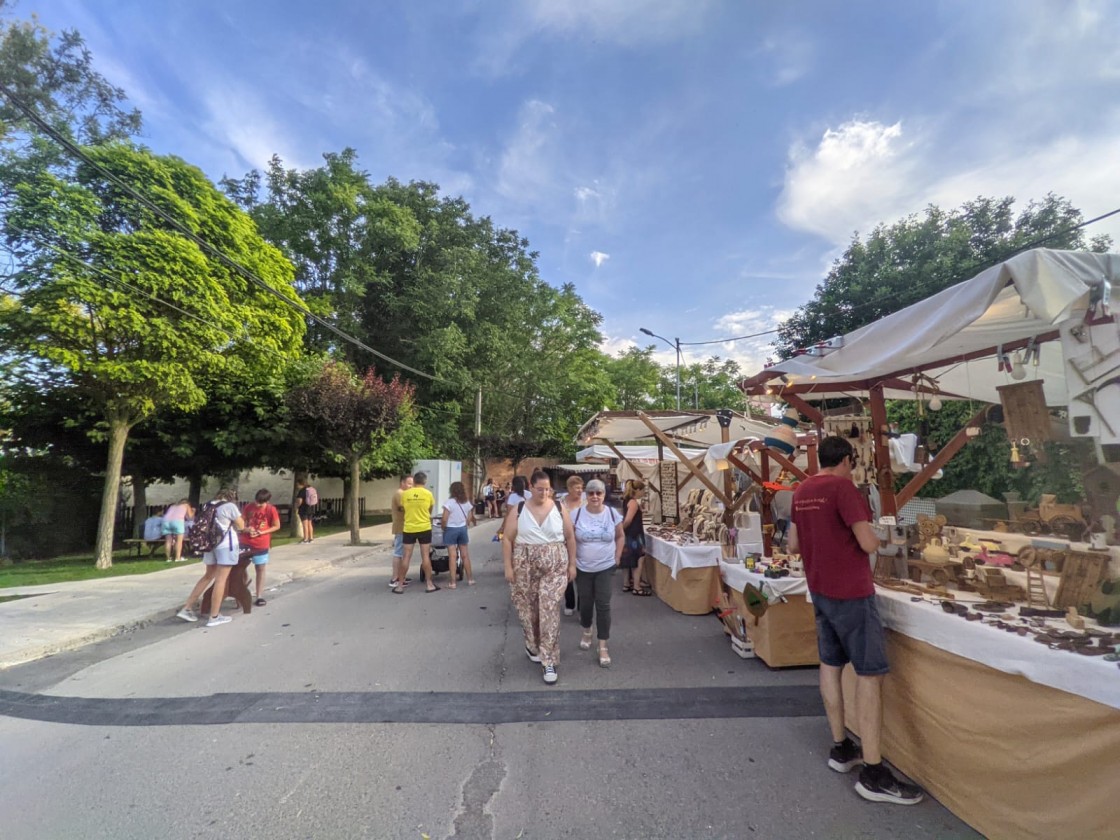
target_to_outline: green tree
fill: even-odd
[[[69,180],[45,170],[17,188],[14,203],[2,222],[5,241],[12,256],[11,294],[0,313],[0,343],[19,359],[19,376],[44,388],[74,386],[100,412],[108,453],[96,549],[98,568],[111,566],[114,515],[126,442],[131,429],[160,410],[192,411],[207,400],[198,378],[210,375],[247,383],[298,351],[304,331],[303,319],[274,296],[299,303],[291,284],[291,266],[278,251],[261,240],[251,220],[218,192],[197,169],[174,157],[160,157],[122,143],[84,148],[92,164],[80,163]],[[116,185],[118,181],[130,184],[183,226],[253,272],[267,288],[248,282]]]
[[[656,399],[663,373],[661,366],[653,359],[654,347],[641,348],[634,346],[621,351],[613,358],[606,359],[605,367],[610,380],[612,391],[609,407],[616,410],[637,410],[656,408]]]
[[[370,367],[362,378],[357,377],[349,366],[336,362],[327,362],[311,380],[291,391],[288,400],[293,422],[311,430],[324,452],[347,465],[350,479],[350,510],[351,544],[360,545],[360,486],[363,461],[372,455],[387,442],[408,415],[408,406],[413,397],[413,389],[396,377],[387,383]]]

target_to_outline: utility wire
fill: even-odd
[[[10,90],[6,85],[0,83],[0,91],[29,121],[72,156],[89,165],[187,238],[245,279],[278,299],[285,305],[330,331],[340,338],[401,369],[430,380],[448,384],[455,384],[435,375],[416,369],[377,350],[311,311],[300,302],[290,299],[251,271],[240,264],[185,227],[176,219],[89,156],[85,152],[56,130]]]

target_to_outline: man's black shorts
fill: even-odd
[[[431,545],[433,530],[429,529],[421,532],[403,533],[403,544],[407,545],[412,544]]]
[[[851,661],[856,674],[863,676],[885,675],[889,670],[885,649],[885,638],[874,595],[856,599],[833,599],[813,593],[812,597],[816,623],[819,657],[823,664],[839,668]]]

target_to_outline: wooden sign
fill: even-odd
[[[679,516],[679,502],[677,488],[678,465],[676,461],[662,461],[659,465],[659,486],[661,490],[661,513],[663,518],[676,520]]]

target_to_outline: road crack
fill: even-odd
[[[490,838],[494,837],[494,819],[489,810],[490,804],[499,791],[506,774],[506,767],[501,757],[496,736],[496,726],[490,725],[486,727],[489,747],[487,759],[475,767],[463,785],[461,806],[453,821],[453,832],[448,839],[465,838],[472,840],[485,837]]]

